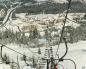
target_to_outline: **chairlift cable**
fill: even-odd
[[[0,44],[4,46],[2,47],[5,47],[21,55],[25,55],[13,49],[6,46],[6,45]],[[35,52],[30,51],[33,53]],[[29,59],[29,56],[25,56],[28,57]]]
[[[61,33],[60,39],[58,45],[57,51],[56,51],[56,55],[59,55],[57,53],[58,53],[59,47],[62,40],[65,27],[66,22],[67,20],[67,16],[69,12],[69,10],[71,6],[71,0],[69,0],[69,1],[66,14],[64,22]]]

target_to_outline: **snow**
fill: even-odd
[[[51,0],[57,3],[68,3],[68,1],[66,0]],[[78,1],[82,3],[86,3],[86,0],[72,0],[73,2],[77,2]],[[35,0],[39,2],[47,1],[49,0]]]
[[[18,14],[17,14],[14,16],[24,18],[27,13],[20,13]]]
[[[29,29],[25,30],[22,30],[23,27],[27,26],[30,27],[28,26],[33,25],[37,26],[37,29],[41,32],[43,33],[43,31],[46,27],[47,25],[52,24],[53,21],[54,25],[53,27],[55,27],[57,29],[61,29],[63,25],[63,21],[65,16],[62,14],[45,14],[31,15],[26,15],[26,13],[19,13],[21,14],[16,14],[17,19],[15,20],[10,21],[12,22],[8,21],[8,24],[7,22],[6,27],[12,29],[16,31],[14,32],[18,31],[17,25],[18,26],[19,26],[22,32],[23,31],[29,31]],[[76,28],[80,26],[80,24],[79,24],[75,21],[72,19],[78,17],[78,16],[83,17],[84,15],[84,13],[79,13],[73,14],[75,13],[69,13],[68,16],[69,19],[67,19],[66,26],[73,26],[71,27]]]
[[[61,3],[67,3],[69,1],[65,0],[53,0],[54,2]]]
[[[67,0],[50,0],[55,2],[58,3],[67,3]],[[35,0],[39,2],[45,1],[49,1],[47,0]]]
[[[11,69],[10,66],[11,65],[1,64],[0,65],[0,69]]]
[[[43,36],[46,34],[44,32],[40,32],[40,35]]]
[[[64,15],[62,14],[44,14],[34,15],[30,15],[26,16],[26,13],[22,13],[20,14],[16,14],[17,18],[16,20],[12,20],[11,22],[9,21],[7,22],[5,27],[7,27],[9,29],[14,30],[14,32],[19,31],[17,26],[21,27],[20,28],[21,30],[23,26],[25,26],[36,25],[39,31],[40,31],[40,35],[42,36],[46,35],[45,34],[43,30],[45,30],[47,25],[47,23],[48,25],[50,20],[52,22],[54,19],[59,21],[55,23],[54,27],[60,31],[57,32],[53,31],[51,35],[54,36],[54,34],[56,34],[60,33],[61,29],[63,26]],[[45,51],[45,50],[47,46],[40,47],[42,53],[41,55],[38,55],[38,48],[29,48],[29,46],[25,45],[21,45],[21,46],[14,43],[10,44],[7,44],[6,46],[18,52],[19,52],[19,53],[17,53],[13,51],[8,49],[9,48],[3,47],[3,56],[6,53],[9,57],[12,62],[12,60],[16,62],[17,62],[17,56],[19,60],[19,64],[21,68],[24,66],[26,67],[23,69],[31,69],[29,65],[28,68],[23,60],[21,60],[21,59],[23,55],[20,55],[23,54],[25,54],[29,60],[31,58],[34,56],[37,59],[39,59],[39,56],[42,57],[44,57]],[[77,66],[77,69],[81,69],[84,66],[86,66],[86,57],[85,59],[86,55],[85,56],[86,52],[86,41],[80,41],[76,43],[70,44],[69,42],[68,45],[68,52],[65,58],[71,59],[74,60]],[[73,18],[78,17],[78,16],[83,17],[84,14],[83,13],[81,14],[77,14],[69,13],[68,18],[72,20],[72,21],[68,20],[67,19],[66,26],[73,26],[71,27],[76,28],[80,26],[80,24],[73,22],[72,22],[73,20]],[[60,57],[64,54],[65,50],[65,44],[63,43],[59,45],[61,46],[60,47],[58,53]],[[70,65],[71,67],[71,69],[73,69],[73,65],[72,63],[68,61],[69,62],[64,61],[64,62],[59,63],[62,64],[65,66],[65,69],[70,69]],[[2,64],[1,65],[3,66],[0,66],[1,67],[0,69],[10,69],[10,65]],[[54,57],[57,58],[56,56],[56,52],[58,47],[58,45],[54,46],[53,47]],[[39,39],[40,43],[46,43],[46,39]],[[29,33],[25,33],[26,36],[29,36]],[[28,61],[28,63],[33,63],[30,61]],[[9,15],[11,11],[10,9],[9,13]],[[6,20],[4,22],[8,19],[6,17]],[[22,54],[18,54],[20,53],[21,53]],[[66,68],[67,67],[69,68]]]
[[[26,66],[22,69],[31,69],[31,67],[29,65],[28,67]]]
[[[84,66],[86,66],[86,54],[85,56],[86,52],[86,41],[80,41],[76,43],[70,44],[69,42],[68,45],[69,50],[68,48],[68,53],[65,58],[71,59],[74,60],[77,66],[77,69],[80,69]],[[38,48],[29,48],[24,46],[22,47],[23,46],[19,47],[18,45],[14,44],[8,44],[7,46],[21,53],[25,54],[30,58],[34,56],[37,58],[38,57],[37,50],[38,52]],[[16,59],[18,55],[19,57],[19,58],[23,56],[21,55],[20,55],[4,47],[3,50],[3,55],[5,52],[8,56],[9,54],[9,58],[14,60],[15,62],[18,60]],[[60,56],[59,54],[60,58],[61,57],[65,51],[65,45],[63,42],[60,46],[59,51]],[[72,66],[72,69],[73,69],[73,65],[69,60],[68,62],[66,61],[59,63],[62,64],[66,67],[68,67],[68,69],[69,69],[70,66]],[[45,48],[47,47],[41,47],[41,51],[42,51],[41,57],[44,56]],[[2,68],[5,67],[7,68],[5,69],[10,69],[9,66],[9,65],[4,66],[4,63],[1,67],[0,65],[1,68],[0,69],[4,69],[6,68]],[[23,61],[19,59],[20,66],[24,66],[25,64]],[[57,46],[53,46],[54,55],[55,57],[55,53],[56,51],[58,46],[56,45]],[[29,68],[27,67],[23,68],[25,69]],[[32,51],[35,53],[30,52]]]

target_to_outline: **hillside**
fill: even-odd
[[[16,10],[16,13],[19,13],[24,12],[22,13],[27,12],[29,14],[39,14],[45,12],[43,13],[49,14],[53,14],[60,13],[64,12],[67,8],[67,3],[62,3],[64,4],[60,3],[56,3],[46,2],[38,5],[32,6],[25,6],[25,5],[22,7]],[[85,13],[86,9],[86,4],[80,3],[82,2],[72,2],[71,5],[70,12],[73,13],[77,13],[75,12],[80,13]]]
[[[67,8],[68,3],[66,2],[62,3],[58,2],[57,3],[53,2],[49,2],[48,1],[44,2],[39,2],[38,4],[32,5],[30,7],[30,3],[28,3],[28,2],[19,8],[17,9],[15,13],[22,13],[35,14],[39,14],[45,12],[43,13],[49,14],[53,14],[60,13],[64,12]],[[85,13],[86,11],[86,6],[85,2],[77,1],[72,1],[70,11],[70,13]],[[5,10],[7,10],[7,9],[2,2],[0,5],[0,9],[4,7]],[[5,3],[4,1],[5,5],[6,3],[9,10],[9,5],[11,5],[11,3],[7,2]],[[59,1],[60,0],[58,0],[58,1]]]

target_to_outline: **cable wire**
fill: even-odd
[[[1,44],[2,46],[7,48],[21,55],[25,55],[15,50],[10,48],[5,45]],[[35,52],[30,51],[33,53]],[[29,59],[29,56],[25,56],[28,57]]]
[[[58,53],[59,47],[62,40],[65,27],[66,22],[67,20],[67,16],[69,12],[69,9],[71,5],[71,0],[69,0],[69,1],[66,14],[65,18],[62,29],[60,39],[58,45],[57,51],[56,51],[56,55],[59,55],[57,53]]]
[[[59,57],[59,61],[63,61],[63,59],[67,54],[68,50],[67,41],[66,43],[66,38],[63,38],[65,43],[66,49],[66,51],[64,55],[60,58]]]

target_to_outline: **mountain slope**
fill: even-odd
[[[18,13],[25,12],[31,14],[29,13],[35,14],[39,14],[45,12],[43,13],[49,14],[53,14],[60,13],[64,12],[67,8],[68,3],[62,3],[64,4],[60,3],[56,3],[46,2],[38,5],[30,6],[24,6],[20,8],[19,8],[15,11]],[[71,13],[75,12],[76,14],[76,12],[83,13],[81,12],[86,12],[86,4],[84,4],[80,2],[72,2],[71,5],[70,12],[73,12]]]

